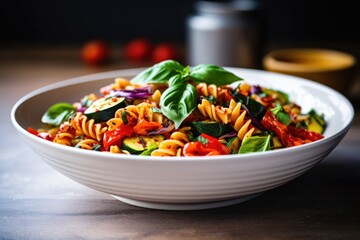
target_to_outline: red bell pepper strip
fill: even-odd
[[[147,135],[149,131],[158,130],[163,126],[160,123],[156,122],[150,122],[144,119],[139,119],[136,125],[135,127],[134,125],[134,132],[140,135]]]
[[[322,139],[324,136],[321,134],[316,132],[310,131],[306,130],[308,129],[300,128],[296,128],[293,126],[289,126],[289,129],[291,133],[295,136],[305,140],[316,141]]]
[[[105,132],[103,139],[103,144],[104,148],[106,151],[109,150],[110,146],[112,146],[116,145],[120,147],[121,147],[123,142],[122,142],[125,137],[129,137],[133,134],[134,130],[133,131],[133,126],[129,125],[121,125],[121,126],[117,128],[114,130]]]
[[[28,127],[27,131],[32,134],[36,136],[38,135],[38,131],[35,129],[31,127]]]
[[[295,146],[304,144],[306,142],[303,140],[299,137],[294,136],[290,131],[286,125],[278,121],[274,114],[272,114],[270,110],[267,110],[261,122],[264,128],[275,133],[279,138],[283,145],[287,147]]]

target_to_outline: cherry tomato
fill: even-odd
[[[186,156],[208,156],[215,155],[219,155],[221,154],[217,151],[210,148],[208,148],[203,144],[200,142],[189,142],[185,144],[183,148],[183,155]]]
[[[49,134],[50,133],[44,132],[39,132],[35,129],[30,127],[26,130],[28,130],[28,132],[38,137],[42,138],[46,140],[53,141],[54,137]]]
[[[217,151],[221,154],[230,154],[231,152],[232,151],[223,144],[218,141],[218,139],[207,134],[203,133],[200,136],[206,139],[207,141],[206,147],[213,149]]]
[[[177,50],[175,46],[173,44],[169,43],[161,43],[157,45],[156,45],[153,50],[152,53],[151,60],[153,63],[157,63],[161,62],[165,60],[170,60],[170,59],[174,60],[178,58]]]
[[[151,52],[152,46],[150,41],[144,38],[136,38],[125,45],[124,50],[124,54],[126,59],[132,61],[145,61],[149,59]]]
[[[201,137],[204,138],[204,142],[190,142],[185,144],[183,150],[183,155],[186,156],[204,156],[221,155],[230,154],[231,150],[217,140],[217,139],[206,134],[201,134]]]
[[[110,54],[110,48],[108,44],[105,41],[101,40],[93,40],[84,44],[81,51],[81,57],[85,63],[89,64],[90,65],[99,65],[104,63],[109,60]]]

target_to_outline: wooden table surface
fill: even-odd
[[[37,50],[22,49],[0,50],[0,108],[1,112],[0,173],[0,239],[221,239],[360,239],[360,127],[359,106],[356,100],[354,104],[357,111],[355,120],[348,134],[334,151],[319,164],[301,176],[285,185],[269,191],[252,200],[237,205],[210,210],[190,211],[163,211],[140,208],[120,202],[103,193],[90,189],[67,178],[46,164],[20,139],[10,121],[10,112],[12,107],[19,98],[31,91],[54,82],[86,74],[135,66],[117,61],[104,67],[98,68],[87,67],[80,62],[76,51],[67,48],[59,49],[43,49]],[[353,90],[353,97],[359,95],[359,78]]]

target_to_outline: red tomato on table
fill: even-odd
[[[84,44],[81,50],[81,57],[85,63],[86,63],[90,65],[99,65],[104,63],[109,60],[110,54],[110,48],[108,44],[104,41],[102,40],[93,40]]]
[[[163,61],[166,60],[171,60],[169,59],[176,60],[178,57],[176,46],[170,43],[161,43],[157,45],[153,48],[151,60],[154,63],[158,63]]]
[[[127,60],[134,61],[145,61],[149,59],[151,52],[152,46],[150,41],[144,38],[136,38],[125,45],[124,50],[124,55]]]

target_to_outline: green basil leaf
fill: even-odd
[[[75,112],[75,108],[72,104],[66,103],[60,102],[62,103],[57,103],[53,105],[46,111],[42,117],[41,122],[53,125],[58,126],[65,121]]]
[[[254,136],[244,139],[246,140],[242,142],[239,150],[239,154],[245,153],[258,152],[262,152],[270,150],[271,138],[271,136],[269,135],[267,136]]]
[[[171,77],[168,82],[168,86],[172,86],[178,84],[185,84],[186,79],[183,76],[179,75],[175,75]]]
[[[160,102],[161,110],[164,115],[175,123],[175,128],[178,128],[181,124],[191,113],[195,109],[197,105],[196,96],[197,92],[195,87],[190,84],[177,84],[170,86],[164,91],[161,97]],[[182,77],[178,76],[180,78]]]
[[[133,78],[131,80],[132,83],[141,83],[139,84],[148,83],[167,83],[170,78],[175,75],[180,74],[183,72],[184,68],[181,64],[175,61],[171,60],[167,60],[156,64],[149,68],[143,71]]]
[[[241,78],[219,66],[208,64],[202,64],[195,66],[190,72],[189,76],[193,81],[198,82],[204,82],[210,84],[214,84],[218,86],[220,86],[230,84],[237,81],[242,80],[242,78]]]
[[[291,121],[291,117],[284,111],[282,106],[279,104],[277,104],[276,107],[270,109],[270,110],[276,117],[280,122],[286,125],[289,125]]]

